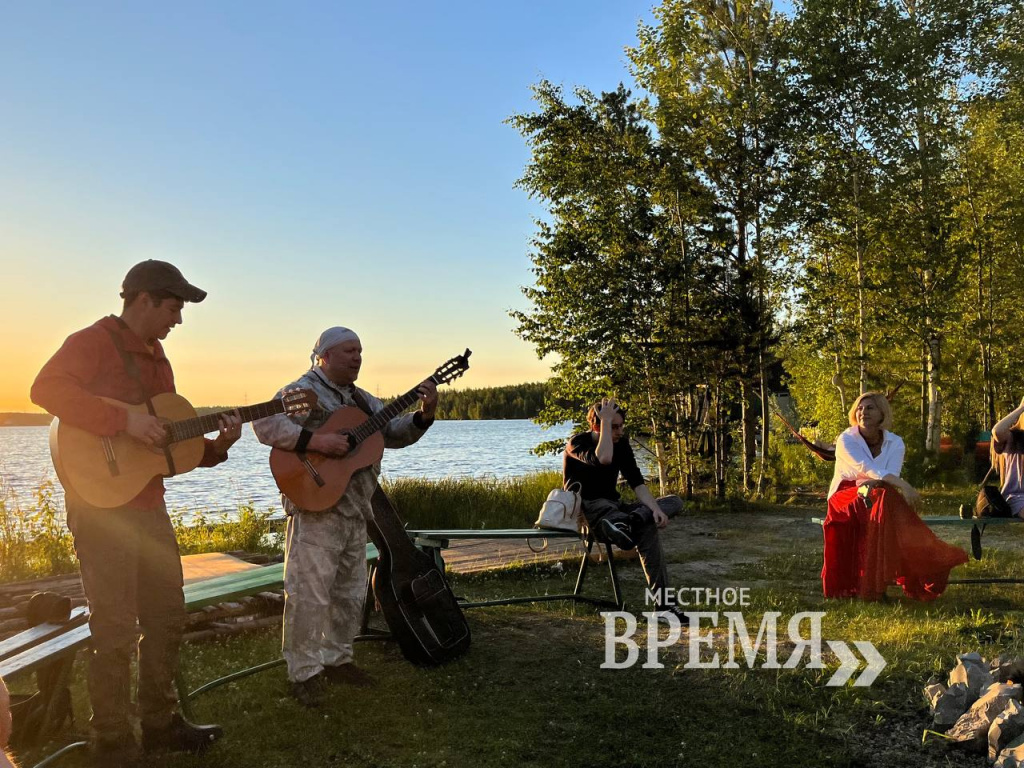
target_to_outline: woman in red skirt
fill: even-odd
[[[920,503],[919,493],[899,476],[906,450],[902,439],[891,432],[892,416],[888,402],[882,394],[870,392],[861,395],[854,403],[849,413],[850,428],[837,437],[835,473],[828,493],[828,512],[824,526],[824,565],[821,573],[825,597],[858,597],[865,600],[876,600],[883,597],[888,584],[899,584],[910,598],[927,601],[937,598],[946,587],[950,570],[968,560],[966,552],[943,542],[921,521],[915,509]]]

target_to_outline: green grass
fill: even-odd
[[[399,479],[385,483],[384,488],[407,524],[415,528],[513,528],[530,527],[536,519],[540,508],[550,491],[562,485],[560,473],[546,472],[508,479],[484,479],[450,478],[438,481],[411,479]]]
[[[826,601],[820,592],[821,530],[805,520],[822,512],[817,506],[706,504],[674,521],[663,535],[672,586],[749,587],[752,602],[741,609],[748,627],[754,631],[766,611],[782,612],[783,621],[801,611],[821,611],[825,639],[873,642],[888,664],[870,688],[825,686],[839,662],[826,648],[824,669],[695,669],[685,641],[661,652],[662,669],[632,669],[604,670],[604,619],[590,607],[554,603],[469,610],[474,645],[466,656],[438,668],[415,668],[389,643],[364,643],[357,648],[357,658],[379,681],[374,690],[332,690],[324,711],[310,714],[289,700],[281,668],[235,682],[201,698],[196,707],[202,720],[222,722],[229,736],[203,759],[161,755],[149,763],[157,767],[214,766],[371,766],[473,768],[508,766],[777,766],[781,768],[876,768],[984,766],[984,761],[920,739],[930,721],[920,691],[931,675],[947,675],[958,653],[1024,655],[1024,603],[1018,586],[951,587],[940,600],[926,604],[908,601],[893,587],[885,602]],[[454,592],[475,600],[570,591],[576,577],[572,561],[560,565],[520,566],[453,580]],[[279,655],[279,633],[266,631],[242,637],[188,645],[182,653],[192,686]],[[1024,576],[1024,539],[1019,532],[996,529],[985,533],[985,559],[954,572],[954,577]],[[625,560],[620,567],[624,594],[631,610],[641,612],[644,577],[637,561]],[[928,491],[929,513],[958,504],[963,490]],[[606,570],[595,566],[587,579],[590,594],[607,593]],[[82,664],[78,664],[74,694],[79,716],[87,710]],[[715,652],[728,656],[723,616],[711,633]],[[967,531],[942,531],[948,541],[966,547]],[[778,656],[784,663],[790,650],[782,623]],[[19,756],[31,766],[49,748],[38,748]],[[88,764],[81,754],[61,762],[70,768]],[[506,519],[493,527],[523,524]],[[429,519],[416,525],[448,525]]]

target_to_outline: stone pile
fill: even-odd
[[[945,685],[935,678],[923,690],[932,712],[932,729],[944,734],[950,740],[970,752],[987,755],[988,761],[998,768],[1024,768],[1024,707],[1022,685],[1024,681],[1024,658],[1010,659],[998,657],[987,663],[978,653],[961,654]]]

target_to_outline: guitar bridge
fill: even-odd
[[[303,465],[311,477],[318,487],[324,487],[325,481],[308,458],[304,452],[301,459]]]
[[[120,475],[119,466],[110,439],[106,437],[102,437],[101,442],[110,475],[116,477]]]

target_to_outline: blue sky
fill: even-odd
[[[182,394],[200,404],[259,400],[303,370],[311,344],[324,327],[342,323],[360,331],[367,352],[361,384],[385,395],[401,392],[465,345],[475,348],[474,368],[459,386],[484,386],[546,378],[547,368],[515,334],[506,310],[525,306],[518,287],[531,281],[528,244],[539,209],[513,186],[529,156],[521,137],[502,121],[514,112],[531,109],[530,85],[542,78],[601,91],[628,79],[623,47],[634,43],[638,20],[651,17],[649,2],[575,2],[342,4],[313,2],[11,3],[0,14],[0,86],[3,126],[0,147],[0,276],[7,289],[0,313],[0,353],[9,365],[0,378],[0,409],[28,408],[27,391],[34,373],[67,334],[117,309],[119,284],[129,265],[148,257],[170,260],[211,295],[204,304],[190,308],[167,342]]]

